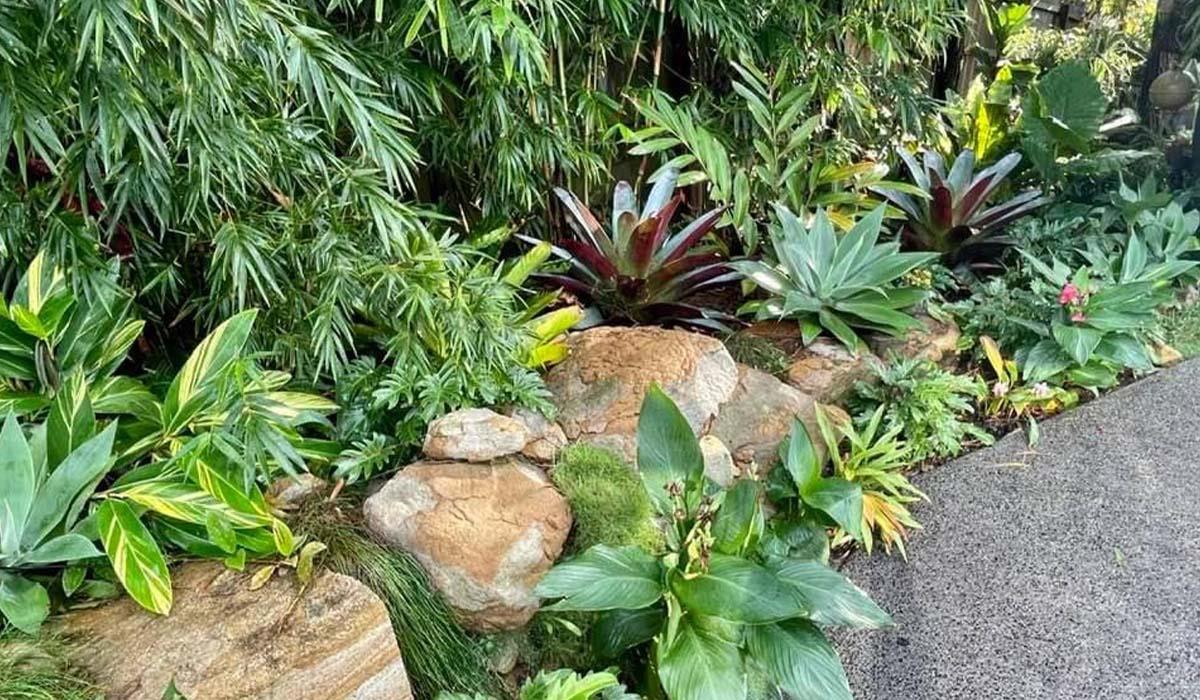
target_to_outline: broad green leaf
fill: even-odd
[[[310,581],[314,570],[315,557],[328,548],[323,542],[312,541],[305,544],[302,548],[297,558],[296,571],[298,580],[302,583],[306,583]]]
[[[791,476],[797,488],[802,490],[820,478],[821,464],[811,438],[806,427],[799,419],[794,419],[788,441],[780,449],[780,457],[784,467]]]
[[[22,576],[0,569],[0,611],[10,624],[27,634],[33,635],[37,634],[42,623],[49,614],[49,597],[46,591],[41,585]]]
[[[213,383],[241,354],[247,341],[257,314],[257,310],[248,310],[235,315],[221,324],[196,347],[171,384],[165,399],[163,409],[168,434],[183,425],[205,406],[207,391]]]
[[[747,651],[765,670],[770,678],[792,697],[828,700],[853,700],[846,676],[836,652],[816,626],[805,620],[796,619],[773,624],[749,627],[747,631]]]
[[[672,645],[667,649],[660,643],[657,656],[659,679],[670,700],[744,700],[747,696],[745,672],[738,646],[702,628],[693,621],[691,616],[685,616],[681,622]]]
[[[592,627],[591,636],[592,649],[598,658],[604,660],[615,658],[622,652],[627,649],[650,640],[662,629],[666,621],[666,614],[661,606],[652,606],[633,610],[617,609],[603,612]]]
[[[801,490],[801,498],[805,504],[825,513],[844,530],[856,539],[861,539],[862,515],[863,509],[861,485],[838,478],[820,478]]]
[[[14,414],[9,413],[0,432],[0,554],[11,554],[17,552],[23,536],[23,528],[33,503],[36,473],[31,452],[28,444]]]
[[[687,610],[730,621],[751,624],[758,624],[786,619],[806,614],[804,602],[792,587],[780,580],[773,571],[743,558],[715,553],[711,557],[708,572],[689,578],[677,573],[671,575],[671,589]]]
[[[778,577],[798,590],[806,604],[809,619],[821,625],[844,626],[855,628],[880,628],[892,625],[891,618],[872,601],[869,596],[838,572],[816,561],[797,561],[788,562],[777,568],[776,573]]]
[[[762,534],[765,526],[763,511],[760,504],[762,495],[762,484],[752,479],[740,479],[726,492],[713,524],[712,531],[715,549],[726,554],[739,554],[753,550]]]
[[[661,566],[656,558],[635,546],[616,548],[598,544],[574,559],[558,564],[539,582],[535,592],[542,598],[563,598],[546,609],[595,611],[618,609],[637,609],[647,607],[658,601],[662,595],[662,575]]]
[[[698,441],[689,423],[672,400],[656,385],[652,385],[647,391],[641,407],[637,432],[637,460],[644,484],[659,513],[664,514],[672,512],[671,501],[667,493],[667,485],[674,482],[687,492],[697,488],[703,474],[703,459]]]
[[[236,534],[230,523],[217,512],[211,510],[207,515],[204,525],[209,540],[224,552],[232,554],[237,550]]]
[[[1061,348],[1079,365],[1086,365],[1091,358],[1093,353],[1103,338],[1103,332],[1088,327],[1056,323],[1052,324],[1052,333]]]
[[[52,470],[80,445],[94,436],[96,427],[92,405],[88,395],[86,379],[82,373],[76,372],[66,378],[54,398],[47,420],[46,444],[48,468]]]
[[[128,504],[115,499],[110,499],[103,502],[97,510],[98,521],[103,545],[114,572],[130,596],[140,605],[150,611],[165,615],[170,612],[173,599],[169,571],[164,557],[153,537]]]

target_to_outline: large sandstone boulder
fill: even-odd
[[[430,458],[440,460],[464,460],[472,462],[483,462],[520,452],[529,440],[530,436],[525,424],[515,418],[499,414],[487,408],[468,408],[454,411],[438,418],[429,425],[423,448],[424,453]]]
[[[795,418],[799,418],[808,429],[819,452],[824,455],[823,444],[817,431],[815,410],[817,403],[813,398],[761,371],[742,365],[739,369],[739,380],[734,395],[721,406],[711,431],[730,451],[736,464],[743,470],[753,462],[765,472],[778,463],[778,446],[789,434]],[[843,414],[840,409],[825,407],[828,412]]]
[[[616,450],[632,461],[636,455],[636,426],[642,400],[648,387],[655,382],[675,401],[697,435],[702,434],[716,415],[720,406],[732,396],[738,381],[737,366],[723,344],[715,338],[685,331],[648,327],[623,328],[603,327],[572,334],[569,338],[570,354],[566,360],[552,369],[546,380],[557,410],[557,420],[570,440],[594,444]]]
[[[487,465],[446,462],[419,462],[403,469],[363,504],[368,528],[389,544],[412,553],[425,568],[433,582],[467,627],[477,631],[490,632],[517,628],[528,622],[539,606],[533,589],[561,552],[572,522],[568,504],[539,469],[516,458]]]
[[[248,590],[250,576],[225,569],[219,563],[185,563],[173,571],[174,605],[168,618],[150,614],[126,597],[96,608],[68,613],[58,623],[64,632],[81,639],[76,660],[106,689],[108,697],[126,700],[159,700],[173,678],[178,690],[188,698],[211,700],[255,698],[267,700],[324,700],[343,697],[358,700],[409,700],[413,697],[385,605],[357,580],[329,572],[319,572],[303,590],[291,574],[277,575],[258,591]]]
[[[871,363],[877,358],[865,349],[856,354],[852,353],[841,343],[834,339],[819,337],[808,346],[800,349],[793,356],[787,375],[787,383],[821,403],[838,403],[850,395],[857,381],[870,381],[875,377]]]

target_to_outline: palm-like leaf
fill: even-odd
[[[853,351],[862,345],[855,328],[898,334],[914,326],[918,321],[903,311],[925,298],[921,290],[896,286],[896,280],[913,269],[937,257],[935,253],[900,253],[898,243],[878,243],[885,208],[877,208],[840,237],[824,211],[818,211],[811,227],[807,229],[791,211],[781,206],[776,209],[782,226],[772,239],[779,264],[772,266],[760,261],[738,261],[731,265],[771,295],[766,301],[750,301],[742,309],[760,319],[792,318],[799,321],[807,343],[825,329]]]

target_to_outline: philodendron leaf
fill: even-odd
[[[661,643],[658,650],[658,674],[664,690],[671,700],[743,700],[748,696],[743,664],[738,646],[707,631],[694,623],[690,616],[685,616],[681,622],[672,645],[666,649]],[[824,697],[818,695],[800,697]]]
[[[19,575],[0,570],[0,612],[14,627],[30,635],[36,634],[49,612],[49,598],[45,589],[39,584]]]
[[[597,611],[619,609],[638,609],[650,606],[662,597],[662,578],[661,565],[656,558],[635,546],[616,548],[598,544],[572,560],[556,565],[539,583],[535,591],[541,598],[563,598],[545,609],[554,610]]]
[[[686,609],[708,616],[741,623],[758,624],[786,619],[807,614],[802,600],[792,587],[782,582],[773,571],[751,561],[739,557],[713,553],[707,572],[690,578],[674,574],[671,581],[672,590]]]
[[[838,478],[819,478],[800,490],[801,498],[805,504],[825,513],[856,540],[861,538],[863,503],[861,485]]]
[[[785,468],[792,478],[797,488],[802,489],[820,477],[821,464],[807,429],[800,420],[796,418],[793,422],[789,438],[780,448],[780,458]]]
[[[816,626],[805,620],[795,619],[773,624],[753,626],[747,629],[747,650],[750,656],[760,663],[770,678],[792,697],[828,700],[853,700],[845,674],[836,652]]]
[[[652,606],[635,610],[612,610],[603,613],[592,628],[591,635],[592,649],[599,659],[612,659],[628,648],[649,641],[661,630],[666,621],[666,614],[661,606]]]
[[[22,537],[25,522],[34,500],[36,474],[32,455],[28,444],[14,414],[10,413],[0,429],[0,554],[13,554],[18,551]]]
[[[741,479],[731,488],[727,490],[713,525],[714,546],[718,551],[728,554],[739,554],[751,550],[757,543],[762,535],[765,525],[764,518],[760,502],[762,491],[762,483],[749,479]]]
[[[638,451],[637,458],[639,471],[651,499],[660,514],[670,513],[673,509],[667,493],[667,484],[676,483],[686,491],[693,491],[699,484],[703,474],[703,458],[698,441],[689,423],[672,400],[656,385],[652,385],[648,390],[642,403],[637,432]]]
[[[1052,333],[1059,346],[1081,366],[1087,364],[1096,348],[1104,337],[1102,332],[1088,327],[1055,323],[1052,327]]]
[[[169,571],[164,557],[153,537],[128,504],[114,499],[110,499],[103,502],[97,511],[98,521],[103,544],[114,571],[126,590],[135,601],[148,610],[164,615],[169,613],[173,599]]]
[[[798,590],[808,609],[808,617],[818,624],[859,628],[881,628],[893,625],[891,618],[871,600],[869,596],[840,573],[816,561],[797,561],[788,561],[776,569],[777,577]]]

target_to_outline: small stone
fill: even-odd
[[[411,552],[424,567],[432,582],[468,628],[482,633],[516,629],[527,623],[538,609],[538,599],[532,590],[561,553],[572,523],[569,506],[540,469],[517,456],[490,464],[476,465],[457,462],[419,462],[401,470],[363,504],[367,528],[388,545]]]
[[[1164,367],[1172,366],[1181,362],[1184,358],[1182,354],[1175,348],[1168,344],[1160,342],[1155,342],[1151,348],[1153,361],[1158,365]]]
[[[68,612],[54,624],[65,634],[81,640],[73,658],[106,690],[106,697],[128,700],[159,700],[172,680],[184,697],[210,700],[232,700],[244,698],[394,700],[411,700],[413,696],[386,607],[367,587],[353,578],[322,570],[304,587],[289,572],[277,573],[260,590],[249,590],[250,573],[239,573],[212,562],[192,562],[173,568],[174,603],[169,616],[158,616],[144,610],[127,597],[94,608]]]
[[[958,346],[960,331],[953,321],[940,321],[926,315],[917,315],[921,325],[908,331],[904,336],[898,338],[884,335],[873,335],[867,339],[868,344],[873,352],[886,361],[892,353],[904,358],[928,360],[950,367],[957,361]]]
[[[821,337],[795,354],[787,376],[787,383],[823,403],[839,403],[851,393],[856,382],[873,380],[875,375],[870,364],[876,357],[864,348],[856,355],[847,350],[844,345],[833,339]]]
[[[493,672],[502,675],[512,672],[516,666],[520,656],[520,639],[517,633],[508,632],[491,635],[487,638],[488,648],[487,656],[488,666]]]
[[[535,461],[546,464],[553,463],[557,457],[560,450],[567,446],[568,441],[561,427],[538,412],[522,408],[518,408],[512,412],[512,417],[523,423],[529,436],[529,440],[521,451],[523,455]]]
[[[328,483],[324,480],[309,473],[299,473],[295,477],[285,476],[274,481],[268,489],[267,498],[275,507],[285,510],[293,510],[306,501],[321,495],[328,489]]]
[[[434,420],[429,426],[423,448],[425,455],[433,459],[444,460],[463,460],[471,462],[484,462],[521,452],[529,440],[529,432],[521,421],[484,408],[472,408],[454,411]]]
[[[712,435],[707,435],[699,439],[700,448],[704,459],[704,472],[706,476],[716,483],[723,487],[729,487],[737,476],[734,460],[724,443],[718,438]]]

